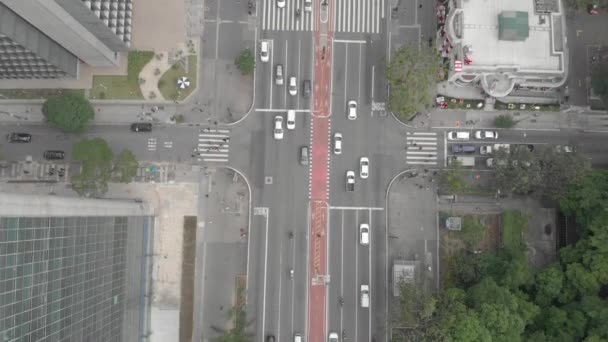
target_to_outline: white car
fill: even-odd
[[[297,80],[295,76],[291,76],[289,79],[289,94],[293,96],[296,96],[297,94]]]
[[[284,8],[286,4],[286,0],[276,0],[277,7],[280,8]]]
[[[304,6],[304,10],[309,12],[312,11],[312,0],[305,0]]]
[[[360,177],[363,179],[367,179],[369,175],[369,159],[366,157],[361,157],[360,160]]]
[[[363,245],[368,245],[369,243],[369,226],[367,223],[364,223],[360,224],[360,244]]]
[[[357,117],[357,102],[353,100],[347,102],[347,118],[350,120],[355,120]]]
[[[339,338],[339,337],[338,333],[334,332],[330,332],[328,336],[328,342],[338,342]]]
[[[496,131],[476,131],[475,134],[475,138],[478,139],[489,139],[493,140],[498,139],[498,135]]]
[[[370,307],[369,306],[369,285],[361,285],[360,290],[361,288],[361,297],[360,299],[361,303],[361,307],[366,308]]]
[[[263,62],[267,62],[269,61],[270,49],[270,42],[265,40],[262,40],[260,43],[260,60]]]
[[[337,132],[334,135],[334,150],[333,148],[334,154],[339,155],[342,153],[342,134]]]
[[[276,116],[274,119],[274,139],[278,140],[282,140],[283,138],[283,117],[281,116]]]
[[[283,67],[281,64],[277,64],[275,70],[275,84],[278,85],[282,85],[284,84],[283,71]]]
[[[291,130],[295,129],[296,121],[296,111],[294,110],[288,110],[287,113],[287,120],[286,125],[287,129]]]

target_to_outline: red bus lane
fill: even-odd
[[[329,196],[329,168],[331,115],[330,111],[331,81],[331,63],[332,21],[333,1],[323,0],[317,0],[315,8],[314,39],[314,100],[311,118],[311,147],[312,154],[310,191],[311,195],[309,206],[310,210],[310,215],[309,262],[309,273],[311,277],[309,282],[308,319],[308,341],[317,342],[324,342],[327,337],[327,281],[328,270],[327,265],[327,251]]]

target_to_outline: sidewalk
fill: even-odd
[[[171,118],[175,115],[178,110],[178,106],[174,104],[158,104],[152,103],[144,105],[140,104],[123,103],[117,102],[109,105],[106,101],[91,101],[95,111],[95,117],[92,124],[122,124],[143,121],[151,121],[157,123],[172,123]],[[10,123],[14,124],[31,123],[44,123],[45,119],[42,113],[42,105],[43,101],[16,101],[4,101],[0,103],[0,123]]]
[[[406,124],[412,127],[419,128],[455,128],[469,129],[478,128],[490,128],[495,129],[494,121],[497,116],[508,113],[512,115],[517,124],[513,129],[528,130],[551,130],[574,129],[592,132],[608,132],[608,114],[592,113],[582,108],[572,108],[561,112],[544,112],[538,111],[534,112],[518,111],[491,111],[473,110],[469,111],[459,110],[449,110],[435,109],[429,113],[425,114],[420,114],[411,122]]]

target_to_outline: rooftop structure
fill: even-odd
[[[72,77],[77,79],[79,61],[94,67],[112,67],[118,65],[118,53],[129,49],[131,37],[132,0],[0,0],[0,79],[46,79]]]
[[[144,204],[134,202],[19,195],[15,194],[0,194],[0,341],[139,341],[147,331],[148,307],[144,295],[148,291],[147,258],[153,235],[151,213]]]
[[[463,86],[479,82],[485,93],[498,98],[506,96],[518,87],[545,88],[554,88],[563,85],[567,77],[567,52],[565,48],[565,20],[559,0],[451,0],[449,4],[444,28],[439,32],[442,54],[450,60],[450,65],[455,66],[450,71],[448,81]]]

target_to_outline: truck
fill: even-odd
[[[460,162],[461,166],[468,167],[474,167],[475,165],[475,157],[470,156],[453,156],[448,159],[448,164],[452,164],[456,161]]]
[[[350,170],[346,172],[346,191],[350,192],[354,191],[355,187],[355,175],[354,171]]]

